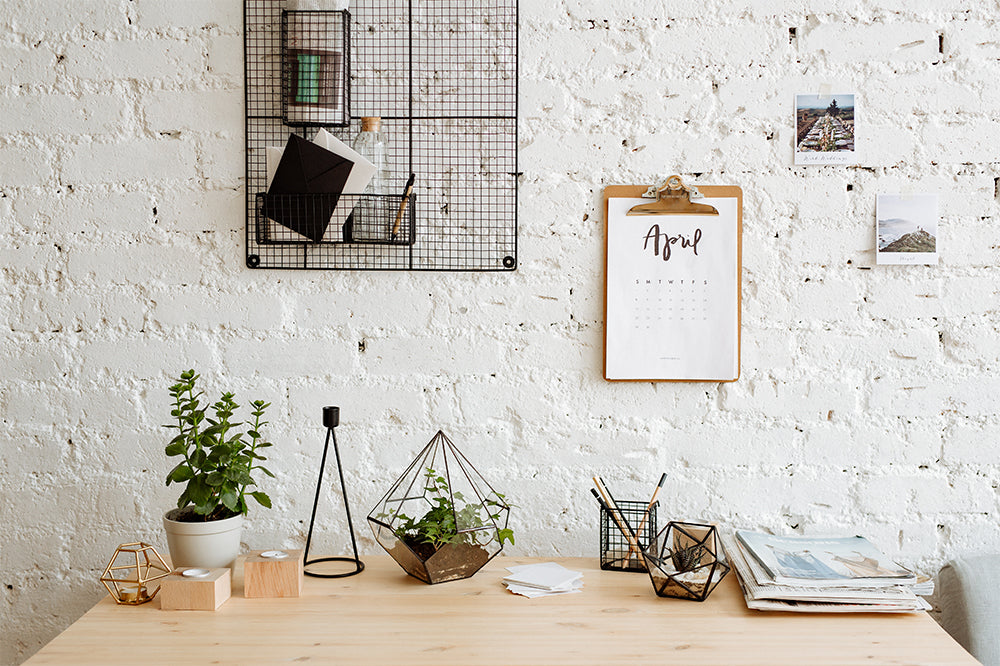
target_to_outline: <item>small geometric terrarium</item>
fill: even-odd
[[[650,546],[643,554],[654,589],[658,596],[704,601],[730,570],[720,554],[718,536],[715,526],[692,523],[671,522],[657,534]]]
[[[151,583],[169,575],[171,571],[154,547],[142,542],[122,544],[117,548],[100,579],[117,604],[130,605],[140,605],[152,600],[159,590],[159,583],[154,587]]]
[[[470,577],[501,551],[505,541],[514,542],[512,531],[507,526],[509,507],[503,495],[496,492],[443,432],[439,430],[368,516],[376,540],[409,575],[430,584]]]

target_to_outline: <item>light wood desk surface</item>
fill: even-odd
[[[107,597],[29,660],[26,664],[203,664],[472,665],[564,664],[601,666],[666,664],[740,666],[892,664],[975,665],[975,661],[927,615],[816,615],[749,611],[732,572],[705,603],[657,598],[646,574],[601,572],[595,559],[558,559],[564,565],[584,572],[584,592],[531,600],[508,593],[500,582],[505,566],[545,560],[498,557],[471,579],[430,586],[405,575],[387,556],[367,556],[365,573],[341,580],[306,578],[302,597],[289,599],[244,599],[238,565],[233,597],[217,611],[160,611],[158,599],[139,607],[117,606]]]

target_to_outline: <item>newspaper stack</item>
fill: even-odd
[[[583,585],[583,573],[576,571],[570,570],[554,562],[507,567],[509,575],[502,580],[510,592],[531,598],[581,592]]]
[[[722,542],[745,596],[748,607],[752,609],[803,612],[913,612],[929,610],[930,605],[914,593],[929,594],[933,588],[924,577],[920,577],[894,563],[863,537],[782,537],[741,530],[721,535]]]

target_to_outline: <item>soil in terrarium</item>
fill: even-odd
[[[464,578],[471,576],[490,560],[490,553],[479,545],[456,543],[443,545],[436,550],[432,544],[420,542],[410,537],[404,537],[403,542],[398,541],[392,550],[393,557],[410,573],[427,582],[435,583]],[[429,579],[425,579],[421,574],[421,568],[425,568]],[[414,554],[425,564],[421,567],[413,556]]]

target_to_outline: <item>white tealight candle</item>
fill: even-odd
[[[186,569],[186,570],[182,572],[182,576],[192,578],[200,578],[208,576],[211,572],[207,569],[196,568]]]

